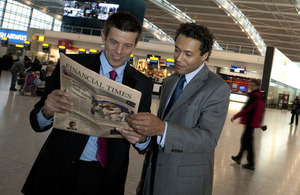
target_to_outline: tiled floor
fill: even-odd
[[[266,109],[265,122],[268,126],[268,130],[264,132],[259,129],[255,131],[255,141],[256,167],[255,171],[245,170],[241,166],[236,164],[229,158],[234,155],[239,151],[240,137],[244,127],[236,122],[230,123],[230,117],[242,107],[241,103],[231,102],[229,111],[225,125],[215,153],[215,170],[213,192],[214,195],[248,195],[300,195],[300,135],[296,126],[289,126],[290,115],[290,111],[284,110]],[[10,78],[10,72],[4,70],[0,79],[0,195],[18,195],[30,169],[48,133],[34,133],[29,124],[28,115],[34,104],[38,101],[39,97],[22,96],[17,92],[9,92]],[[136,185],[139,179],[142,165],[143,157],[137,154],[135,150],[131,150],[129,172],[126,185],[126,195],[130,195],[134,194]],[[152,113],[156,113],[158,102],[157,97],[153,97]],[[242,163],[247,162],[244,158]]]

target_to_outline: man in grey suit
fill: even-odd
[[[214,160],[214,151],[222,130],[228,109],[230,91],[229,86],[225,81],[210,71],[204,62],[209,58],[212,49],[214,36],[209,31],[206,27],[193,23],[187,23],[181,25],[177,31],[174,55],[176,73],[165,79],[162,90],[160,105],[157,116],[150,113],[141,113],[128,115],[126,119],[130,127],[125,129],[117,130],[126,137],[130,137],[131,133],[136,132],[143,135],[152,136],[148,149],[144,164],[142,178],[137,190],[139,194],[169,195],[167,194],[178,195],[186,194],[191,195],[207,195],[212,194]],[[181,95],[175,101],[173,96],[177,93]],[[170,107],[171,102],[175,103]],[[183,88],[178,91],[178,88]]]

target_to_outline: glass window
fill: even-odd
[[[62,22],[38,10],[32,8],[26,5],[19,2],[13,0],[9,0],[5,1],[4,0],[0,0],[0,24],[2,21],[2,27],[11,29],[27,31],[29,27],[50,30],[60,31]],[[5,2],[6,2],[6,6],[5,7]]]
[[[4,9],[3,11],[4,7],[4,1],[0,1],[0,22],[3,20],[2,15],[3,17],[3,13]]]
[[[29,19],[31,11],[31,9],[30,7],[16,1],[11,0],[7,0],[7,2],[5,12],[3,19],[3,22],[2,27],[5,28],[13,29],[18,30],[27,30],[29,23]]]
[[[35,9],[33,11],[30,27],[35,28],[43,29],[47,30],[51,30],[52,29],[53,19],[52,17],[42,12]]]
[[[55,19],[54,22],[53,31],[61,31],[61,27],[62,23],[60,20]]]

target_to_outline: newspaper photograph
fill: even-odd
[[[61,89],[70,95],[70,100],[74,103],[73,108],[73,112],[67,113],[55,113],[53,123],[53,127],[59,129],[82,134],[100,137],[115,138],[123,138],[115,129],[117,127],[121,128],[128,126],[125,120],[126,115],[133,113],[137,113],[141,96],[141,92],[107,78],[97,73],[86,68],[65,55],[61,53],[60,56],[60,75]]]

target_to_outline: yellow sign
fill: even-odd
[[[174,59],[170,58],[166,58],[166,61],[169,62],[174,62]]]
[[[38,39],[38,41],[44,41],[45,39],[45,37],[43,36],[39,36]]]
[[[160,59],[156,57],[150,57],[150,60],[157,61]]]
[[[92,53],[97,53],[97,50],[93,49],[88,50]]]
[[[15,47],[22,48],[24,48],[24,45],[16,44]]]

